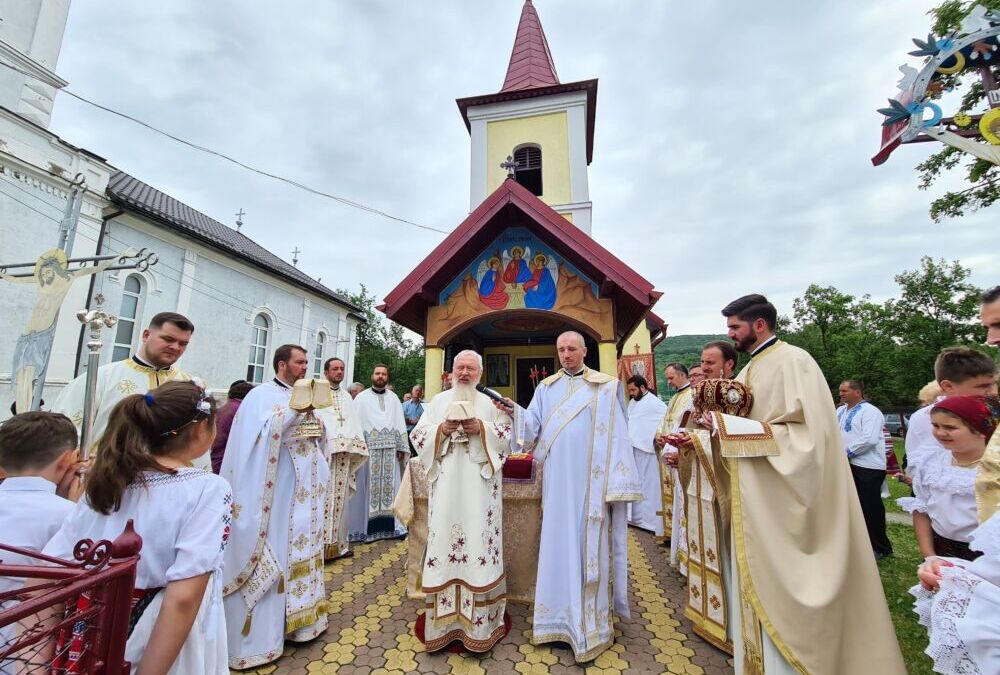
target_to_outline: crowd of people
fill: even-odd
[[[194,338],[194,323],[177,313],[155,315],[134,356],[98,370],[93,458],[83,462],[77,449],[84,402],[83,377],[67,386],[49,412],[23,412],[0,425],[0,543],[69,559],[78,540],[114,540],[130,519],[143,541],[125,657],[142,673],[219,673],[262,666],[279,658],[287,643],[314,640],[343,618],[329,615],[324,584],[324,563],[352,555],[351,545],[407,536],[397,500],[415,461],[428,482],[427,539],[419,564],[426,603],[415,630],[430,652],[458,642],[468,651],[486,652],[507,634],[502,485],[505,463],[515,459],[544,465],[541,524],[531,641],[568,644],[578,663],[589,663],[613,644],[616,619],[628,619],[627,526],[654,532],[688,589],[684,612],[696,633],[733,657],[737,673],[905,673],[876,563],[893,552],[885,524],[885,480],[894,473],[913,490],[900,504],[913,514],[914,536],[926,561],[914,573],[914,609],[929,632],[930,653],[939,672],[1000,673],[1000,520],[1000,441],[996,361],[979,350],[957,347],[942,351],[935,366],[936,393],[909,419],[904,470],[896,468],[882,412],[864,397],[863,377],[841,383],[839,408],[815,360],[774,334],[778,311],[764,296],[749,294],[723,308],[729,340],[707,343],[695,368],[669,363],[664,373],[675,394],[664,404],[640,375],[625,383],[587,366],[584,336],[569,330],[555,341],[561,369],[538,383],[528,408],[479,386],[483,357],[470,349],[455,356],[449,387],[425,403],[420,385],[401,399],[392,391],[388,366],[373,367],[370,387],[345,383],[345,362],[335,357],[323,363],[323,380],[308,379],[309,354],[296,344],[275,349],[270,383],[233,382],[222,405],[176,364]],[[1000,286],[982,298],[981,317],[990,345],[1000,348]],[[0,593],[20,590],[21,580],[0,577]],[[4,563],[39,564],[31,555],[3,555]],[[748,365],[735,374],[740,352],[750,356]]]

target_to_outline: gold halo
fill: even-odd
[[[42,254],[38,259],[34,267],[34,276],[39,277],[41,270],[46,266],[51,264],[51,259],[55,259],[59,266],[65,270],[68,266],[68,260],[65,253],[62,249],[50,249]]]

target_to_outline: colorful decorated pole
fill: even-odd
[[[938,141],[996,165],[1000,165],[1000,90],[997,85],[997,68],[1000,64],[1000,13],[977,5],[964,20],[959,31],[938,38],[929,34],[926,40],[912,39],[917,48],[910,55],[925,58],[920,70],[904,64],[899,70],[903,73],[897,94],[889,100],[889,107],[878,109],[883,117],[881,150],[871,159],[875,166],[882,164],[897,147],[904,143]],[[979,115],[960,110],[951,117],[945,117],[939,104],[934,101],[953,89],[961,76],[973,73],[979,74],[989,110]]]
[[[77,316],[79,321],[90,328],[90,339],[87,343],[88,352],[85,398],[83,419],[81,429],[81,444],[82,458],[85,462],[89,458],[90,450],[93,440],[93,426],[95,414],[95,398],[100,356],[100,351],[103,345],[101,341],[101,331],[103,327],[111,328],[119,321],[116,316],[108,314],[101,309],[104,299],[103,295],[97,294],[94,299],[96,305],[95,309],[78,311]]]

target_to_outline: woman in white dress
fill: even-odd
[[[953,557],[928,557],[918,570],[919,584],[909,591],[916,599],[914,610],[928,631],[929,644],[925,652],[932,658],[935,672],[947,674],[986,675],[1000,672],[1000,572],[1000,512],[978,514],[985,522],[971,532],[969,548],[978,556],[974,561]],[[966,427],[951,434],[951,443],[969,447],[972,455],[982,456],[1000,415],[1000,401],[971,397],[953,397],[946,406]],[[1000,479],[994,470],[982,467],[978,477],[978,490],[995,490]]]
[[[169,382],[148,393],[129,396],[117,404],[96,450],[94,464],[86,479],[86,495],[43,551],[47,554],[69,559],[78,540],[115,540],[130,518],[143,541],[137,573],[130,633],[124,655],[138,675],[228,674],[226,628],[222,610],[220,572],[231,519],[231,489],[224,479],[190,465],[209,450],[215,435],[215,405],[200,387],[190,382]]]
[[[898,499],[896,503],[913,515],[915,533],[920,551],[925,557],[940,556],[973,560],[981,554],[968,548],[972,533],[979,524],[975,491],[977,470],[985,451],[987,434],[980,426],[979,420],[989,413],[983,397],[967,396],[952,396],[936,402],[930,414],[934,437],[947,450],[928,453],[914,471],[912,485],[915,496]]]

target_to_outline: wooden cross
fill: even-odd
[[[502,162],[499,166],[502,168],[507,170],[508,177],[515,177],[516,169],[520,166],[520,162],[515,161],[511,155],[507,155],[506,161]]]

